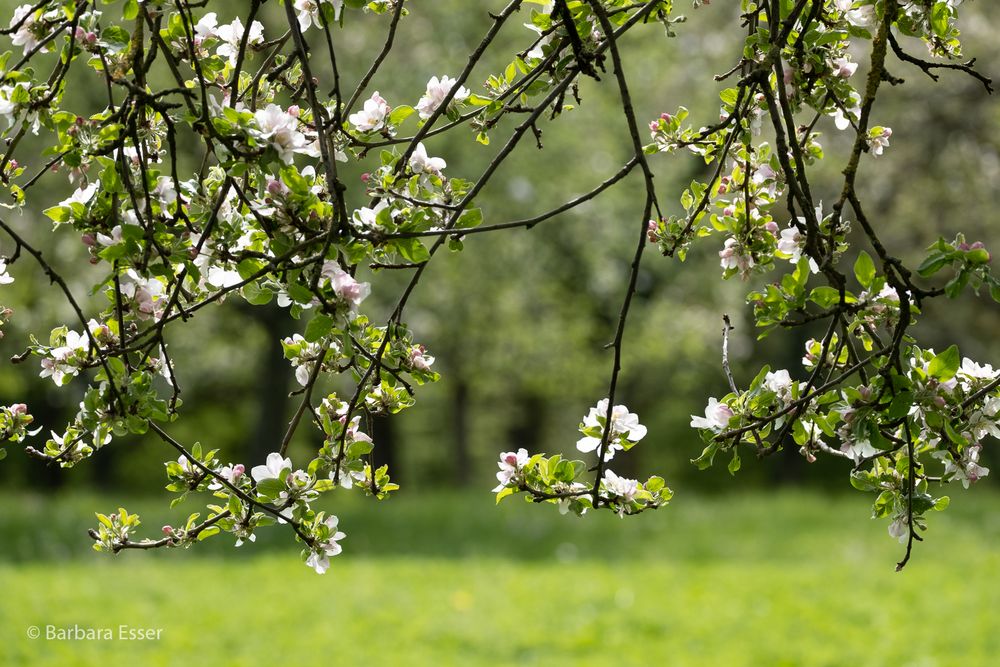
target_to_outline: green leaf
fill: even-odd
[[[257,483],[257,492],[261,495],[270,498],[275,498],[286,488],[286,484],[282,480],[274,478],[268,478]]]
[[[55,222],[60,223],[68,222],[71,217],[71,209],[66,206],[54,206],[44,210],[43,213]]]
[[[310,342],[316,342],[328,334],[333,328],[334,321],[331,317],[324,314],[317,314],[307,325],[304,334],[304,338]]]
[[[908,414],[910,407],[913,402],[913,394],[909,392],[902,392],[897,394],[892,400],[886,415],[891,420],[893,420],[901,418]]]
[[[496,494],[496,504],[499,504],[504,498],[514,494],[515,490],[512,488],[506,487],[508,488],[504,488]]]
[[[875,265],[870,255],[866,252],[862,250],[857,259],[854,266],[854,272],[859,284],[866,288],[870,287],[876,274]]]
[[[741,466],[741,460],[738,453],[734,448],[733,452],[733,456],[727,467],[730,474],[734,476]]]
[[[198,541],[202,541],[214,535],[218,534],[222,530],[217,526],[213,525],[206,528],[199,532],[197,538]]]
[[[394,108],[389,115],[388,119],[391,125],[398,125],[415,112],[413,107],[406,105],[401,105]]]
[[[474,208],[463,212],[456,222],[455,228],[460,229],[465,229],[475,227],[479,225],[483,222],[483,216],[481,208]]]
[[[960,355],[957,345],[953,345],[934,357],[929,364],[928,371],[929,375],[941,382],[946,382],[954,377],[960,365]]]
[[[424,245],[416,238],[397,241],[394,245],[396,250],[404,259],[415,264],[426,262],[430,258],[430,254]]]
[[[705,470],[711,467],[715,455],[720,447],[719,443],[713,441],[707,445],[699,457],[690,461],[700,470]]]
[[[928,277],[934,274],[949,263],[949,256],[935,252],[928,256],[919,266],[917,270],[918,274],[922,277]]]
[[[943,38],[948,32],[948,25],[951,14],[950,8],[947,2],[943,1],[939,1],[933,6],[930,16],[931,27],[936,35]]]

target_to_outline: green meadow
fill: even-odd
[[[55,666],[94,665],[906,665],[996,665],[1000,648],[1000,495],[984,489],[955,497],[948,511],[932,516],[927,538],[903,572],[893,572],[902,550],[880,522],[870,521],[865,495],[829,496],[794,491],[701,497],[678,495],[668,508],[623,522],[614,516],[562,517],[554,508],[509,501],[494,509],[490,494],[413,495],[381,503],[349,496],[335,500],[347,538],[325,577],[308,570],[277,527],[261,533],[257,544],[234,549],[225,535],[186,551],[125,553],[113,558],[89,552],[85,531],[92,523],[92,509],[113,510],[113,498],[89,495],[4,497],[0,531],[0,665]],[[144,529],[154,536],[170,516],[160,501],[140,499],[123,504],[145,516]],[[107,630],[112,639],[47,639],[48,627]],[[120,639],[120,628],[160,630],[159,639]],[[32,625],[40,629],[40,639],[27,637]],[[51,521],[47,533],[37,529],[43,519]]]

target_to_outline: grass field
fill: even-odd
[[[401,497],[379,506],[346,497],[339,509],[346,551],[321,578],[303,565],[283,534],[261,535],[258,547],[233,550],[225,536],[201,552],[127,553],[114,559],[88,553],[85,531],[94,508],[114,508],[110,498],[70,496],[44,501],[37,497],[1,496],[5,511],[0,523],[0,665],[671,665],[997,665],[1000,657],[1000,495],[987,492],[961,494],[947,512],[933,516],[927,539],[903,573],[892,572],[900,551],[881,523],[868,521],[865,496],[827,497],[798,492],[704,498],[682,497],[661,512],[624,521],[612,516],[561,517],[551,507],[529,507],[515,501],[492,509],[489,495]],[[74,626],[89,628],[147,627],[162,629],[160,640],[61,641],[44,639],[47,625]],[[127,507],[146,513],[151,535],[165,520],[161,503],[140,500]],[[37,517],[57,515],[52,532],[43,538],[29,529]],[[41,627],[43,638],[28,639],[29,626]]]

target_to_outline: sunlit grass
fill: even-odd
[[[658,513],[623,522],[615,517],[560,517],[553,508],[512,505],[491,509],[489,497],[438,495],[397,500],[379,507],[351,500],[340,509],[346,549],[323,578],[305,567],[280,533],[256,550],[220,548],[211,555],[127,553],[115,559],[85,556],[87,515],[99,498],[60,499],[51,503],[4,497],[3,534],[26,548],[38,543],[21,524],[55,508],[62,516],[53,542],[76,542],[73,560],[20,558],[0,565],[0,665],[195,664],[232,665],[289,664],[508,665],[992,665],[1000,648],[1000,551],[1000,497],[986,492],[956,498],[948,512],[933,516],[928,539],[902,574],[892,572],[901,551],[880,523],[868,522],[864,495],[833,498],[786,492],[684,500]],[[162,640],[149,642],[28,640],[28,626],[117,627],[122,624],[163,629]],[[151,533],[158,531],[160,517],[149,517]],[[11,554],[5,538],[0,555]]]

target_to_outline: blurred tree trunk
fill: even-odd
[[[547,403],[544,397],[536,392],[522,387],[514,398],[515,414],[512,418],[507,433],[507,437],[510,448],[514,450],[523,447],[531,454],[537,453],[541,448],[543,437],[543,426],[547,420]]]
[[[452,420],[454,479],[456,485],[460,487],[467,487],[471,480],[471,464],[469,448],[469,385],[459,372],[452,383]]]
[[[262,381],[258,383],[257,402],[257,420],[249,441],[248,462],[262,462],[268,454],[277,450],[284,436],[288,416],[290,367],[284,356],[281,340],[282,334],[287,323],[283,309],[274,304],[263,307],[258,307],[250,311],[264,329],[266,337],[266,346],[261,355],[260,368],[258,374]]]
[[[399,483],[402,477],[400,468],[398,464],[398,456],[396,426],[397,420],[390,415],[379,414],[371,416],[371,434],[375,447],[372,453],[374,465],[376,469],[384,465],[388,466],[389,474],[393,482]]]

